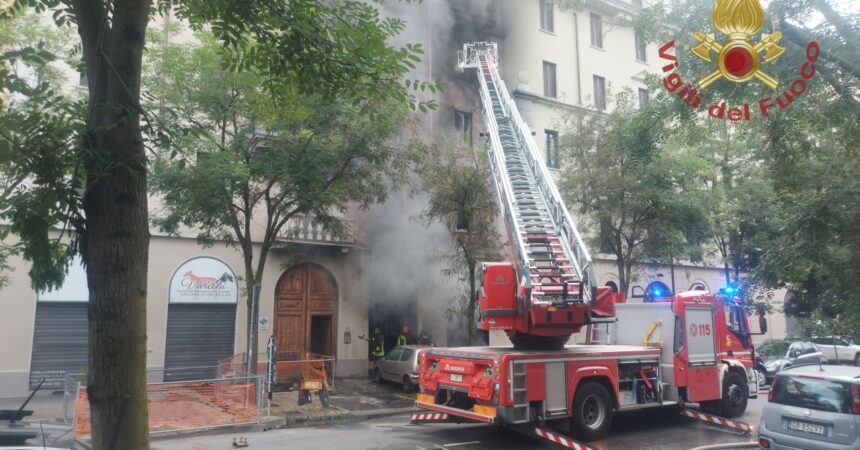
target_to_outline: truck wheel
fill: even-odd
[[[384,380],[383,379],[381,372],[379,368],[375,368],[373,372],[372,377],[372,381],[377,384],[382,384]]]
[[[723,392],[721,404],[723,416],[727,418],[736,418],[742,416],[746,409],[748,400],[748,388],[747,379],[736,372],[730,370],[726,375],[723,381]]]
[[[542,336],[518,333],[510,337],[515,349],[522,350],[562,350],[569,339],[570,335],[558,336]]]
[[[592,441],[600,439],[609,431],[613,420],[614,412],[614,407],[609,393],[604,386],[596,382],[586,382],[577,389],[573,404],[573,413],[570,419],[570,431],[577,437],[585,441]]]

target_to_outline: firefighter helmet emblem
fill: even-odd
[[[715,28],[729,39],[724,45],[719,42],[714,34],[695,32],[694,37],[701,44],[691,49],[695,55],[708,63],[712,63],[711,52],[717,53],[716,70],[698,80],[701,90],[706,88],[721,78],[737,83],[742,83],[754,78],[771,89],[776,89],[779,80],[760,69],[763,51],[765,63],[770,63],[777,59],[786,49],[778,45],[782,35],[781,31],[772,34],[762,33],[758,43],[753,44],[749,39],[764,26],[765,12],[758,0],[717,0],[711,17]]]

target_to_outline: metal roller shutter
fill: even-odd
[[[30,385],[33,389],[43,377],[47,379],[43,387],[54,388],[63,388],[66,373],[83,373],[87,371],[88,361],[88,338],[87,303],[59,302],[37,302],[30,373]]]
[[[236,313],[236,304],[169,304],[168,313],[165,358],[165,381],[177,381],[197,379],[215,379],[217,362],[234,354],[234,340]]]

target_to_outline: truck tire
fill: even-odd
[[[736,418],[742,416],[746,409],[748,401],[749,390],[746,378],[734,371],[729,371],[724,378],[723,383],[723,393],[721,403],[722,415],[727,418]]]
[[[570,335],[558,336],[542,336],[518,333],[510,337],[515,349],[522,350],[562,350],[569,339]]]
[[[609,432],[614,416],[614,405],[607,389],[599,383],[590,381],[582,384],[577,390],[573,402],[572,415],[569,420],[571,433],[576,437],[584,441],[594,441],[602,438]]]

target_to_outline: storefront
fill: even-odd
[[[88,292],[85,269],[79,260],[75,260],[71,266],[62,286],[56,290],[38,293],[36,306],[32,352],[30,364],[29,383],[31,390],[44,378],[43,388],[62,388],[67,373],[83,373],[87,370],[88,326],[87,322]]]
[[[200,256],[187,260],[174,271],[170,279],[166,333],[164,371],[164,381],[215,378],[217,362],[236,353],[234,347],[237,317],[236,312],[239,291],[236,275],[229,266],[217,258]]]

